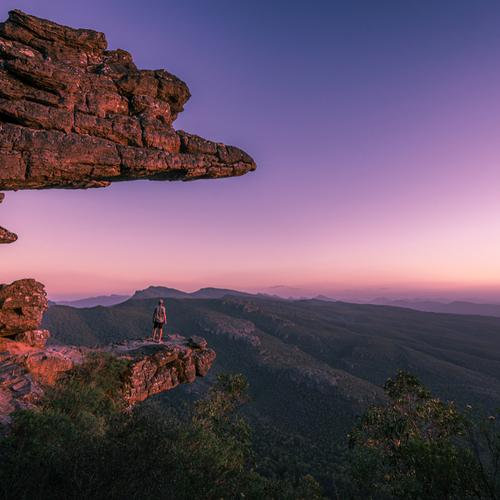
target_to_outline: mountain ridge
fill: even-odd
[[[129,299],[138,300],[156,298],[167,298],[194,299],[198,298],[200,299],[221,298],[227,295],[244,296],[254,296],[257,294],[253,294],[236,290],[213,287],[204,287],[192,292],[186,292],[173,288],[163,286],[153,285],[144,289],[136,291]]]
[[[78,308],[84,308],[100,306],[106,307],[116,305],[129,299],[130,295],[111,294],[109,295],[103,295],[88,297],[72,300],[63,300],[59,301],[55,300],[48,301],[50,305],[61,305],[73,307]]]
[[[500,317],[500,304],[488,303],[480,303],[461,300],[446,302],[427,300],[419,300],[401,299],[393,300],[380,297],[370,302],[371,304],[391,306],[411,309],[418,311],[451,314],[489,316],[496,317]]]
[[[492,408],[500,405],[500,318],[429,313],[395,307],[314,300],[291,301],[259,296],[228,296],[218,299],[166,299],[168,322],[165,333],[188,336],[196,331],[205,338],[217,353],[217,361],[208,377],[208,381],[221,372],[242,372],[249,380],[252,398],[248,411],[257,421],[270,421],[290,432],[310,436],[314,440],[320,435],[338,435],[348,431],[356,417],[368,406],[383,397],[380,389],[386,379],[402,368],[418,375],[438,396],[461,405],[471,404]],[[129,301],[108,308],[78,309],[65,306],[51,306],[44,317],[44,327],[50,329],[56,341],[91,345],[150,335],[152,311],[156,304],[156,298]],[[207,385],[199,384],[191,391],[201,391]],[[179,398],[186,396],[185,390],[179,389]],[[336,418],[335,430],[331,424],[332,414]],[[169,401],[178,396],[169,395]]]

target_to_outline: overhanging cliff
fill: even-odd
[[[165,180],[188,180],[239,176],[255,169],[255,163],[247,153],[235,147],[213,142],[173,128],[173,123],[190,96],[189,88],[182,80],[164,70],[141,70],[136,67],[130,54],[123,50],[108,50],[105,34],[90,30],[70,28],[14,10],[0,27],[0,190],[105,187],[112,182],[136,179]],[[0,243],[10,243],[16,240],[15,234],[0,228]]]

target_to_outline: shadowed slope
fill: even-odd
[[[269,421],[289,431],[322,439],[329,434],[341,435],[351,427],[354,417],[381,395],[379,387],[400,368],[417,374],[440,397],[456,401],[460,405],[471,404],[494,408],[500,404],[500,318],[423,313],[399,308],[313,300],[288,301],[271,298],[227,296],[221,299],[167,299],[168,332],[185,335],[202,334],[217,353],[217,362],[209,375],[209,380],[219,372],[241,372],[248,378],[253,399],[247,410],[259,420]],[[49,307],[43,323],[59,341],[89,345],[149,334],[152,312],[158,299],[151,299],[131,300],[117,306],[76,309],[60,306]],[[167,398],[182,397],[183,389]],[[197,384],[193,391],[201,391],[204,384]]]

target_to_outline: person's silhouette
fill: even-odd
[[[166,323],[166,309],[164,305],[164,300],[160,299],[157,306],[155,308],[153,315],[153,324],[152,339],[155,341],[160,342],[162,341],[163,331],[164,324]]]

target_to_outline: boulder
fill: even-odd
[[[18,239],[17,235],[0,226],[0,244],[7,244],[15,242]]]
[[[43,314],[47,308],[48,304],[46,293],[43,285],[32,279],[19,280],[7,285],[0,285],[0,337],[5,336],[13,336],[38,329],[42,319]]]
[[[38,329],[36,330],[31,330],[25,331],[16,335],[14,340],[24,343],[31,346],[41,348],[45,347],[47,341],[50,337],[50,333],[48,330]]]

